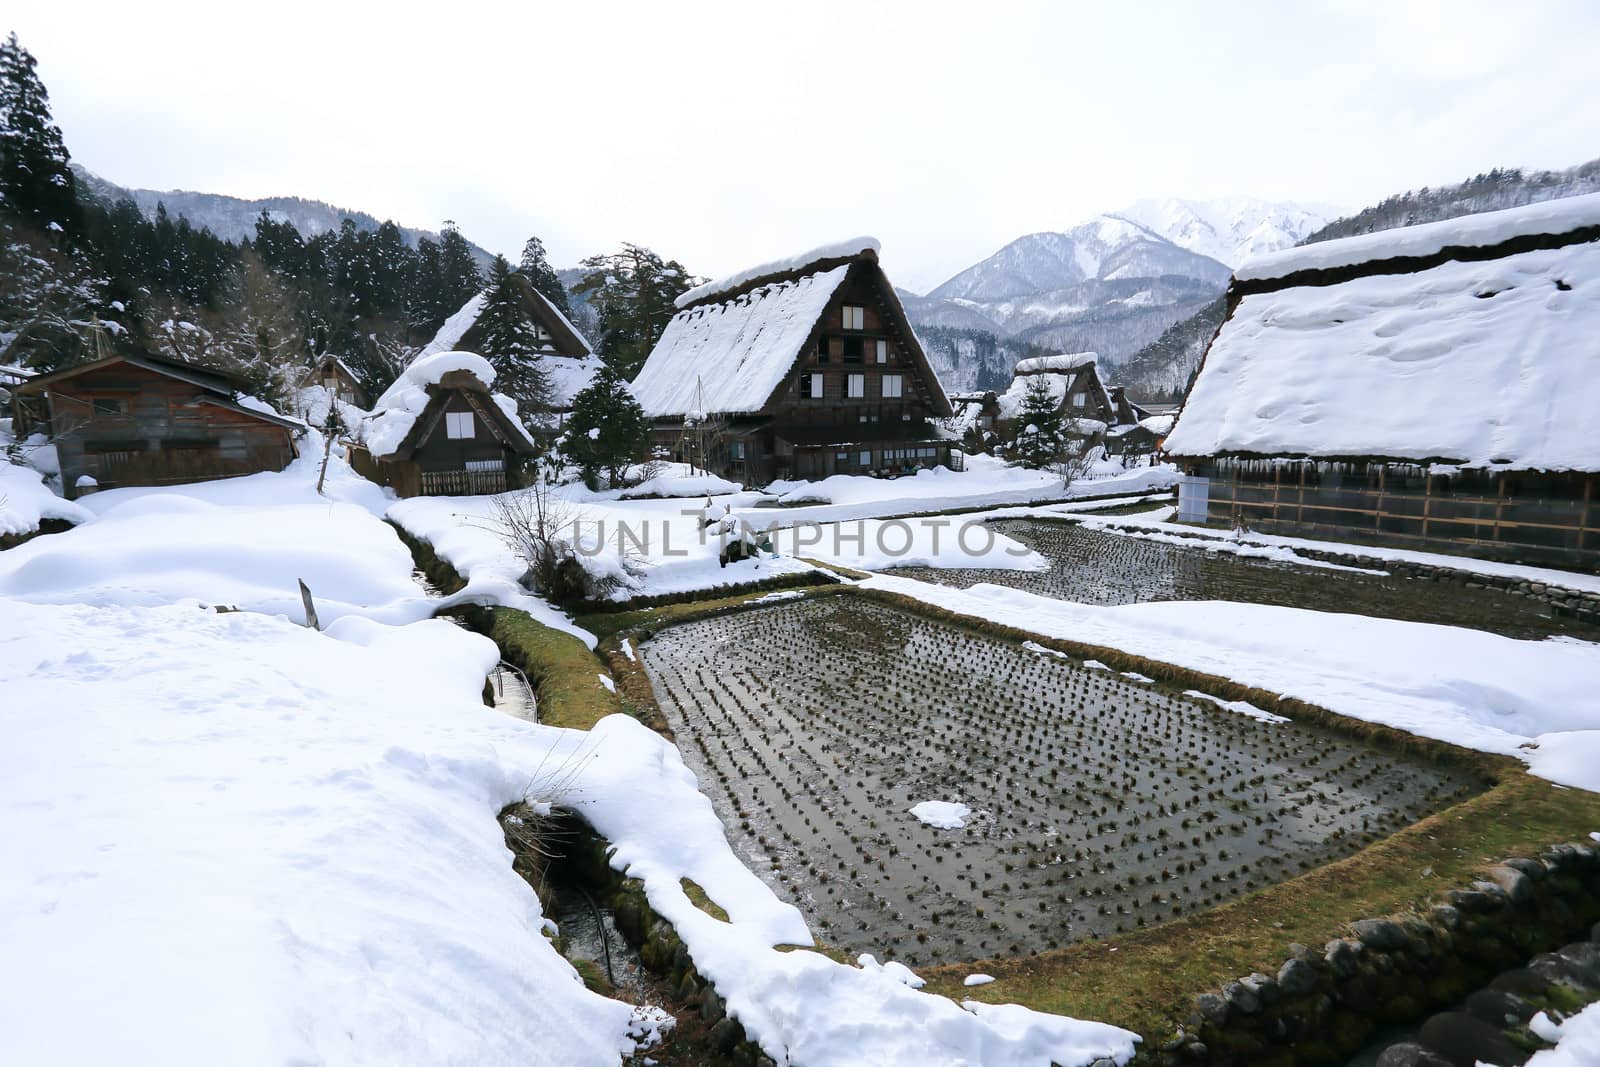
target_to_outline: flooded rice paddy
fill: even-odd
[[[983,582],[1009,586],[1046,596],[1090,604],[1115,605],[1166,600],[1220,600],[1288,606],[1403,620],[1464,626],[1521,638],[1537,639],[1562,634],[1600,641],[1600,628],[1557,613],[1549,605],[1494,589],[1250,558],[1133,537],[1069,523],[1027,520],[1005,520],[991,523],[993,529],[1031,547],[1051,562],[1047,571],[897,569],[887,572],[962,588]]]
[[[1459,772],[1395,755],[1311,726],[1264,721],[1119,674],[858,598],[841,596],[798,601],[667,627],[640,648],[655,691],[683,752],[745,861],[804,912],[820,940],[853,952],[872,952],[916,966],[1041,950],[1201,911],[1343,855],[1481,789],[1484,784]],[[972,810],[963,829],[935,829],[908,812],[926,800],[958,801]]]

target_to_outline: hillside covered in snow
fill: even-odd
[[[1291,246],[1329,220],[1329,210],[1237,197],[1214,201],[1167,199],[1139,201],[1124,210],[1098,215],[1068,230],[1039,232],[1021,237],[922,296],[905,296],[905,308],[920,331],[960,331],[966,346],[948,345],[950,365],[934,360],[948,385],[960,389],[1003,387],[1010,373],[990,367],[982,356],[997,349],[1034,348],[1044,351],[1096,350],[1113,366],[1157,340],[1171,324],[1189,318],[1222,293],[1234,266],[1248,255]]]

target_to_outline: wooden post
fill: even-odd
[[[303,580],[298,580],[300,591],[306,616],[306,627],[316,630],[320,630],[320,626],[311,592]]]

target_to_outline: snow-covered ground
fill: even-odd
[[[637,575],[616,596],[620,599],[685,592],[765,580],[813,569],[806,558],[866,569],[900,566],[1043,568],[1045,560],[1010,539],[961,518],[879,521],[876,517],[1001,503],[1125,493],[1135,494],[1170,485],[1176,476],[1170,468],[1144,468],[1077,483],[1064,491],[1057,475],[1008,467],[988,457],[974,457],[965,473],[939,469],[896,480],[840,475],[816,483],[789,483],[775,487],[785,500],[818,500],[818,505],[798,507],[759,506],[774,499],[718,478],[690,474],[682,464],[670,464],[655,479],[630,489],[593,492],[573,482],[553,491],[581,532],[580,544],[614,572],[623,549],[637,564]],[[516,581],[524,570],[499,532],[494,501],[487,497],[419,497],[392,503],[385,515],[410,533],[428,541],[470,584],[457,596],[526,608],[542,620],[593,641],[542,602],[523,594]],[[721,565],[723,538],[716,524],[762,531],[778,553]]]
[[[738,862],[711,807],[671,743],[621,715],[584,734],[538,726],[484,708],[480,689],[499,652],[488,641],[436,620],[386,516],[429,540],[470,579],[461,596],[512,602],[564,627],[571,622],[524,591],[486,499],[395,500],[333,460],[325,497],[314,492],[320,447],[284,471],[179,488],[107,490],[83,501],[81,527],[0,553],[0,701],[11,716],[0,756],[0,834],[13,860],[0,867],[0,1029],[19,1062],[342,1062],[614,1063],[631,1046],[632,1009],[588,992],[548,942],[536,898],[512,871],[495,814],[522,795],[579,809],[616,847],[613,863],[643,880],[652,908],[668,918],[749,1034],[782,1063],[1071,1064],[1132,1055],[1133,1036],[1105,1025],[922,994],[905,968],[864,957],[855,967],[776,944],[812,944],[801,916]],[[966,614],[1211,672],[1423,735],[1525,758],[1538,775],[1600,790],[1600,646],[1573,641],[1519,642],[1475,631],[1255,605],[1173,602],[1102,609],[988,585],[960,590],[879,575],[864,582]],[[820,508],[833,523],[956,506],[992,506],[960,522],[980,521],[1048,493],[1040,477],[979,464],[977,471],[887,481],[836,479],[790,491],[821,492],[831,503],[810,508],[755,508],[759,495],[709,483],[669,470],[655,490],[697,495],[638,501],[568,486],[563,497],[593,520],[666,530],[684,556],[648,549],[645,593],[752,580],[807,566],[783,555],[718,568],[715,539],[699,542],[706,515],[803,521]],[[1078,496],[1141,491],[1171,476],[1159,469],[1074,487]],[[326,632],[302,628],[297,580],[314,589]],[[680,879],[693,879],[729,916],[722,922],[689,902]]]
[[[615,1063],[632,1046],[633,1009],[588,992],[549,943],[535,897],[513,872],[495,814],[523,796],[576,808],[616,845],[613,863],[643,880],[652,907],[671,921],[748,1033],[779,1061],[802,1064],[1075,1063],[1132,1056],[1134,1036],[1106,1025],[922,994],[905,968],[864,959],[857,967],[774,945],[812,943],[801,916],[738,862],[711,807],[670,743],[625,716],[610,716],[587,734],[538,726],[484,708],[481,685],[499,655],[491,642],[443,622],[425,620],[409,557],[380,517],[392,501],[334,461],[327,499],[314,495],[316,463],[305,459],[284,472],[186,487],[97,493],[86,525],[0,555],[0,694],[11,718],[0,756],[0,831],[12,860],[0,868],[0,1031],[18,1062],[286,1063]],[[296,579],[323,586],[324,633],[300,627]],[[688,901],[680,879],[693,879],[729,916],[717,920]]]
[[[814,482],[779,482],[767,487],[784,507],[757,509],[743,517],[755,524],[811,522],[833,522],[969,508],[988,508],[1085,497],[1130,494],[1167,489],[1177,484],[1178,472],[1173,466],[1159,466],[1124,470],[1112,463],[1104,466],[1093,479],[1078,481],[1063,489],[1061,478],[1051,472],[1012,467],[993,457],[978,455],[968,457],[966,470],[958,472],[942,468],[923,470],[912,476],[885,480],[840,474]]]
[[[53,519],[76,523],[85,521],[89,515],[78,505],[65,499],[51,489],[45,479],[59,474],[54,447],[37,434],[15,448],[17,462],[11,462],[8,455],[14,444],[10,419],[0,419],[0,537],[29,534],[37,530],[42,520]]]
[[[1600,1002],[1589,1006],[1559,1025],[1547,1020],[1541,1028],[1540,1036],[1558,1041],[1555,1048],[1535,1053],[1528,1061],[1528,1067],[1593,1067],[1600,1062]]]

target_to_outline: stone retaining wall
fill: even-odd
[[[1147,1043],[1137,1061],[1171,1067],[1206,1064],[1218,1067],[1293,1067],[1341,1064],[1370,1040],[1380,1026],[1418,1022],[1431,1013],[1454,1005],[1501,972],[1588,934],[1600,915],[1600,850],[1589,844],[1553,846],[1536,858],[1510,858],[1468,889],[1452,891],[1425,913],[1365,919],[1350,924],[1350,936],[1328,942],[1321,950],[1298,944],[1274,974],[1252,974],[1198,997],[1186,1026],[1163,1042]]]

